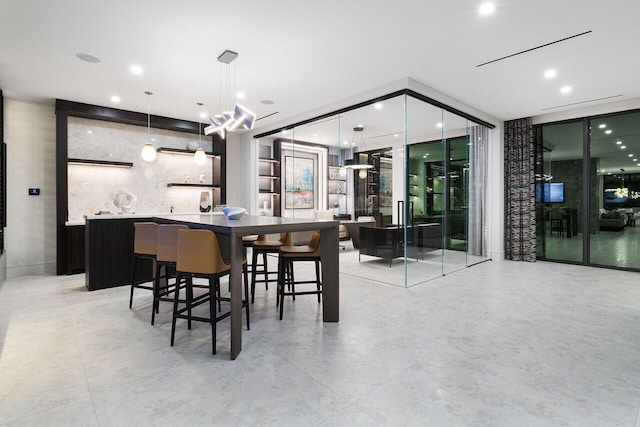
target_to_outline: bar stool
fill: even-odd
[[[184,279],[186,283],[186,294],[185,307],[178,309],[180,287],[175,288],[171,338],[171,347],[174,344],[176,321],[179,318],[188,320],[188,329],[191,329],[191,320],[210,323],[212,330],[212,353],[216,355],[216,323],[230,316],[230,311],[216,316],[216,303],[218,299],[230,302],[230,298],[219,298],[220,278],[230,273],[230,265],[224,262],[216,235],[210,230],[178,230],[176,274],[176,280],[180,281]],[[193,278],[203,278],[208,279],[208,292],[193,298]],[[245,272],[244,277],[244,288],[245,298],[242,304],[246,311],[247,329],[250,329],[250,319],[248,299],[248,278]],[[192,309],[209,301],[209,318],[192,315]]]
[[[158,224],[151,222],[136,222],[134,225],[134,238],[133,267],[131,284],[129,308],[131,309],[132,305],[134,290],[136,288],[154,291],[155,287],[142,284],[149,281],[142,281],[136,283],[135,279],[137,270],[141,260],[145,259],[156,260],[157,248],[157,234]],[[154,278],[154,283],[157,278]]]
[[[258,235],[249,235],[247,236],[242,236],[242,247],[243,257],[247,258],[248,250],[248,249],[253,247],[253,243],[258,240]]]
[[[158,226],[157,231],[157,247],[154,289],[154,298],[152,310],[151,325],[154,325],[155,314],[159,311],[159,301],[174,301],[168,295],[174,291],[174,287],[179,285],[177,279],[173,285],[168,284],[170,273],[175,270],[177,259],[177,252],[178,230],[187,230],[189,226],[183,225],[173,225],[163,224]],[[165,276],[167,281],[162,287],[160,283],[161,270],[164,266],[165,272]]]
[[[267,291],[269,282],[278,283],[277,275],[274,280],[268,276],[272,274],[277,274],[277,271],[268,271],[267,255],[271,253],[279,253],[279,248],[285,245],[292,245],[293,234],[289,233],[281,233],[279,240],[268,240],[268,235],[259,235],[257,239],[252,246],[252,261],[251,298],[251,303],[254,303],[255,291],[255,287],[256,283],[264,283]],[[258,264],[258,255],[262,255],[262,264]],[[263,275],[263,279],[259,280],[256,278],[257,274]]]
[[[292,296],[294,301],[296,295],[302,295],[317,294],[319,304],[321,301],[322,285],[320,275],[320,263],[321,259],[320,242],[320,235],[318,231],[314,231],[310,241],[307,246],[283,246],[279,248],[278,277],[278,289],[279,309],[280,321],[283,317],[284,296]],[[299,281],[295,281],[293,270],[293,266],[295,261],[313,261],[315,264],[315,270],[316,280]],[[295,285],[306,284],[312,283],[316,283],[316,290],[312,291],[295,291]],[[290,285],[290,291],[285,293],[285,284]]]

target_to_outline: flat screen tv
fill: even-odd
[[[546,203],[564,203],[564,183],[560,182],[554,183],[536,183],[536,201],[539,202],[543,201]]]

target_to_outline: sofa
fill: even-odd
[[[601,212],[599,220],[599,226],[600,230],[615,230],[619,231],[623,229],[627,225],[628,219],[626,213],[615,210],[616,211],[607,211]]]

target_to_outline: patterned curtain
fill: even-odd
[[[505,180],[505,253],[506,259],[520,261],[536,262],[536,228],[535,205],[535,154],[533,132],[531,118],[524,118],[505,122],[504,140],[505,152],[504,160]]]
[[[469,136],[469,188],[468,205],[469,209],[468,214],[468,254],[487,257],[487,208],[486,204],[488,171],[488,159],[489,129],[480,125],[470,127]]]

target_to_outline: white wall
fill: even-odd
[[[56,204],[55,153],[56,149],[55,132],[55,118],[53,101],[46,104],[31,103],[13,100],[5,97],[4,112],[5,141],[7,145],[7,224],[5,240],[5,246],[7,250],[7,277],[34,274],[55,274],[56,252]],[[40,196],[28,196],[28,188],[40,188]]]

